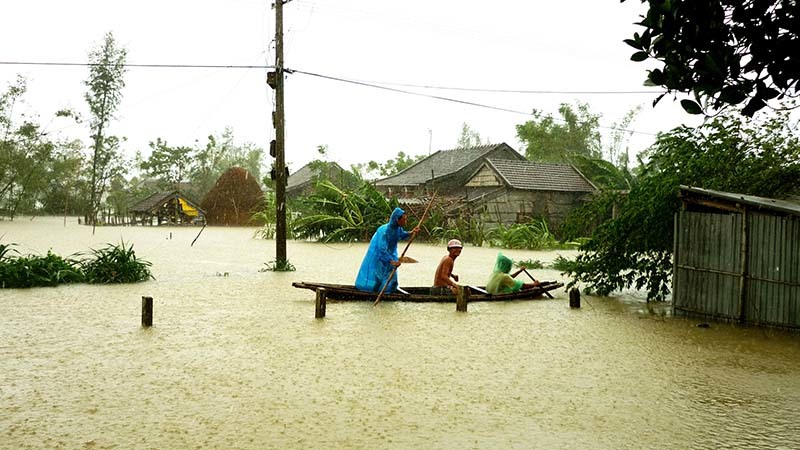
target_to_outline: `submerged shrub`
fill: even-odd
[[[279,272],[283,272],[296,271],[296,267],[292,263],[287,260],[280,264],[276,259],[267,263],[265,263],[263,268],[258,271],[263,272],[272,271]]]
[[[92,250],[91,258],[81,260],[81,265],[86,282],[98,284],[107,283],[129,283],[145,281],[153,277],[149,268],[152,264],[148,261],[137,259],[132,245],[128,247],[122,241],[120,245],[107,244],[107,247],[97,250]]]
[[[54,286],[61,284],[83,282],[83,276],[76,261],[63,258],[48,251],[46,256],[31,255],[15,257],[0,256],[0,285],[4,288],[26,288],[33,287]],[[8,249],[8,245],[0,250],[0,254],[4,255]]]
[[[561,271],[563,273],[571,271],[574,271],[577,266],[576,260],[572,259],[566,258],[561,255],[557,255],[557,257],[553,261],[550,266],[550,268]]]

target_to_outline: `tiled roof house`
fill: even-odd
[[[287,198],[294,198],[303,195],[307,195],[314,192],[315,180],[322,176],[329,180],[340,187],[352,188],[358,186],[358,181],[352,173],[344,169],[335,162],[321,162],[321,164],[316,164],[312,162],[307,164],[289,176],[287,181],[286,194]]]
[[[525,161],[524,157],[505,143],[438,151],[396,174],[379,180],[375,182],[375,187],[388,195],[416,198],[427,192],[437,192],[440,197],[453,195],[460,196],[462,188],[467,179],[483,162],[485,158]]]
[[[474,211],[482,211],[490,222],[508,224],[528,221],[532,218],[541,217],[547,218],[551,226],[561,224],[568,213],[573,209],[588,200],[589,196],[598,189],[573,166],[568,164],[486,159],[476,171],[472,174],[464,185],[465,205]]]

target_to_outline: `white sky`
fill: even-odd
[[[360,81],[468,88],[552,91],[643,91],[647,65],[628,60],[633,50],[621,41],[641,28],[633,25],[645,8],[639,1],[561,0],[436,0],[393,2],[378,0],[294,0],[284,6],[286,68]],[[118,42],[127,49],[129,64],[246,65],[274,65],[274,13],[268,0],[148,0],[126,1],[76,0],[21,0],[3,2],[3,19],[0,28],[0,61],[87,63],[89,51],[97,47],[108,30],[113,32]],[[293,171],[318,156],[317,145],[329,145],[329,158],[344,164],[392,159],[400,150],[413,155],[454,147],[465,122],[487,142],[505,142],[522,152],[514,127],[527,121],[529,116],[364,87],[295,73],[286,80],[287,162]],[[111,132],[129,138],[124,150],[131,156],[137,149],[149,155],[148,143],[160,137],[172,145],[204,144],[207,135],[231,127],[238,143],[251,142],[266,149],[274,134],[271,122],[274,95],[265,82],[267,69],[129,68],[123,99]],[[514,94],[422,89],[392,85],[396,88],[494,106],[526,113],[535,108],[556,115],[559,103],[587,102],[593,112],[602,114],[601,126],[610,127],[638,104],[644,107],[630,128],[637,131],[629,142],[633,154],[653,143],[655,133],[686,123],[694,126],[700,119],[686,115],[677,102],[666,96],[655,109],[651,105],[659,90],[651,94]],[[88,67],[0,65],[0,87],[3,91],[20,73],[29,80],[25,108],[52,132],[89,141],[85,126],[50,120],[55,111],[68,106],[88,116],[84,96]]]

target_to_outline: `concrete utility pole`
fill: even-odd
[[[275,34],[276,48],[276,69],[274,82],[276,110],[273,119],[276,132],[275,159],[274,168],[275,174],[276,224],[275,236],[276,242],[276,267],[285,267],[287,262],[286,247],[286,186],[287,182],[285,158],[285,132],[284,109],[284,79],[283,56],[283,4],[290,0],[276,0],[275,6],[276,30]]]

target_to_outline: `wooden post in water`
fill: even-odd
[[[142,314],[141,318],[143,327],[151,327],[153,319],[153,298],[148,296],[142,296]]]
[[[569,303],[571,308],[581,308],[580,292],[578,288],[572,288],[569,293]]]
[[[324,318],[326,314],[326,298],[327,294],[325,288],[316,288],[316,303],[315,318]]]
[[[456,303],[456,311],[461,312],[467,312],[467,306],[469,299],[470,295],[470,291],[469,287],[465,286],[460,286],[457,294]]]

